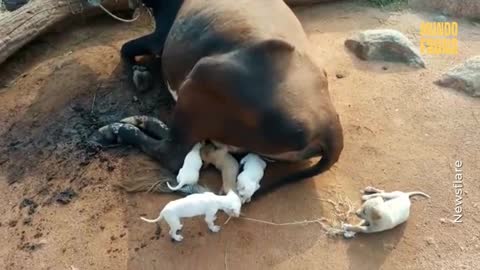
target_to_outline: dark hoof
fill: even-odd
[[[122,119],[119,122],[133,125],[139,128],[145,132],[149,135],[155,137],[153,138],[160,139],[165,138],[169,136],[169,128],[165,123],[158,119],[153,117],[141,115],[133,116]]]
[[[147,117],[145,116],[132,116],[130,117],[125,118],[121,120],[120,119],[120,123],[124,123],[133,125],[142,129],[146,128],[145,127],[145,122]]]
[[[135,144],[139,135],[141,131],[135,126],[131,124],[125,123],[114,123],[100,128],[98,131],[102,136],[101,140],[103,145],[108,144]]]
[[[123,124],[119,127],[118,131],[117,140],[119,143],[126,144],[136,145],[138,143],[138,139],[140,136],[142,132],[137,127],[130,124]]]
[[[147,91],[151,89],[153,85],[153,78],[151,74],[146,67],[136,65],[132,67],[133,71],[133,82],[138,92],[142,93]]]
[[[119,143],[118,140],[118,131],[120,127],[125,124],[119,123],[114,123],[101,127],[101,128],[97,130],[99,135],[94,136],[96,137],[96,141],[103,145],[115,144]]]

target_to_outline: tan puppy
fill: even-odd
[[[430,199],[430,196],[422,192],[402,192],[398,191],[390,192],[386,192],[375,188],[369,187],[363,192],[375,192],[377,193],[362,196],[362,200],[365,200],[361,208],[356,213],[358,217],[363,220],[357,225],[344,224],[344,231],[369,233],[379,232],[391,229],[407,221],[409,217],[411,204],[409,196],[420,195]]]
[[[213,144],[208,144],[203,147],[200,151],[201,158],[204,162],[204,166],[210,164],[214,165],[217,169],[221,171],[223,184],[222,187],[222,191],[226,194],[231,190],[235,191],[236,183],[236,179],[239,172],[239,163],[232,155],[228,153],[228,149],[223,147],[221,148],[216,148]]]

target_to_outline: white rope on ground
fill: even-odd
[[[136,21],[140,16],[140,12],[138,12],[136,16],[134,18],[130,19],[124,19],[117,16],[112,13],[101,4],[97,5],[106,13],[112,17],[113,18],[118,20],[122,22],[130,23]]]
[[[327,235],[332,236],[342,235],[344,234],[344,230],[339,228],[336,228],[326,223],[328,223],[328,219],[324,218],[320,218],[312,220],[297,221],[284,223],[278,223],[247,217],[243,215],[242,215],[238,218],[250,221],[269,225],[276,226],[293,226],[298,225],[319,224],[322,228],[322,229],[326,231]],[[228,223],[232,217],[230,215],[226,221],[225,221],[224,225]]]
[[[294,226],[298,225],[319,224],[328,236],[333,236],[344,235],[347,239],[354,236],[349,236],[348,232],[346,232],[342,229],[343,225],[355,212],[354,207],[352,203],[348,198],[344,198],[337,196],[338,202],[330,199],[324,199],[316,198],[322,201],[331,204],[334,209],[334,214],[336,218],[340,220],[340,225],[338,228],[335,224],[337,223],[323,217],[311,220],[297,221],[282,223],[277,223],[253,218],[247,217],[242,214],[241,213],[239,219],[260,223],[273,226]],[[230,215],[223,225],[226,225],[232,217]],[[334,224],[333,226],[330,224]]]

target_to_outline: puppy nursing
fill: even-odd
[[[229,191],[227,194],[222,196],[209,192],[198,194],[193,194],[180,199],[169,202],[163,209],[158,217],[158,218],[152,220],[141,217],[142,220],[151,223],[159,222],[163,219],[169,224],[170,229],[169,233],[172,239],[179,241],[183,241],[183,236],[177,233],[183,226],[180,220],[181,218],[192,217],[201,215],[205,215],[205,221],[212,232],[218,232],[221,227],[214,224],[218,210],[221,210],[231,216],[237,217],[240,215],[241,205],[240,199],[234,191]]]
[[[222,179],[223,182],[222,189],[225,194],[231,190],[235,190],[236,183],[236,179],[239,171],[239,164],[235,158],[229,153],[227,148],[220,148],[216,149],[214,145],[209,144],[205,146],[201,149],[201,157],[205,164],[213,164],[217,169],[221,171]]]
[[[205,221],[212,232],[218,232],[221,227],[214,224],[218,210],[222,210],[230,216],[239,217],[242,203],[249,202],[252,195],[260,186],[259,182],[263,176],[266,163],[258,155],[252,154],[246,155],[240,162],[244,167],[243,172],[239,175],[240,164],[232,155],[228,153],[228,149],[223,147],[217,148],[211,144],[205,145],[198,142],[187,155],[177,177],[178,184],[175,188],[167,184],[171,190],[178,190],[187,185],[192,185],[197,183],[199,178],[199,173],[202,166],[202,159],[205,165],[212,164],[221,171],[223,183],[222,188],[227,195],[217,195],[211,192],[207,192],[196,194],[192,194],[185,197],[168,203],[160,213],[158,217],[152,220],[141,217],[142,220],[152,223],[161,221],[163,218],[169,225],[170,229],[169,233],[172,239],[182,242],[183,238],[178,232],[183,226],[180,220],[182,218],[192,217],[201,215],[205,215]],[[234,192],[237,188],[241,197]]]
[[[199,179],[199,175],[202,164],[202,159],[200,155],[200,150],[204,144],[198,142],[186,156],[182,168],[180,169],[176,179],[177,179],[178,185],[175,187],[173,187],[167,182],[169,188],[174,191],[181,189],[185,185],[193,185],[197,183]]]
[[[390,192],[386,192],[373,188],[367,188],[364,192],[376,192],[368,195],[363,195],[361,199],[365,201],[361,207],[356,213],[358,217],[363,220],[357,225],[344,224],[344,230],[353,232],[372,233],[379,232],[391,229],[407,221],[409,217],[411,204],[410,197],[416,195],[420,195],[427,198],[431,197],[423,192],[409,192],[407,193],[398,191]]]
[[[212,145],[207,145],[202,148],[201,153],[202,158],[205,164],[212,164],[221,171],[223,183],[223,191],[227,192],[236,188],[241,199],[242,203],[250,202],[251,198],[255,191],[259,189],[260,185],[260,181],[263,177],[266,166],[266,162],[261,159],[258,155],[250,153],[243,158],[239,163],[243,166],[243,170],[239,175],[239,164],[233,156],[229,154],[227,148],[221,148],[217,149]]]
[[[243,158],[240,162],[243,166],[243,170],[237,178],[237,187],[238,193],[243,203],[250,202],[251,198],[255,191],[259,189],[260,185],[260,181],[263,177],[266,166],[266,162],[259,157],[258,155],[250,153]]]

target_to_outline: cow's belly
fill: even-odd
[[[276,154],[269,154],[255,153],[261,156],[272,160],[285,161],[298,161],[302,158],[298,157],[300,156],[300,151],[289,151],[291,152],[287,152]],[[249,151],[243,148],[230,145],[227,145],[221,142],[217,141],[213,141],[213,143],[216,147],[225,148],[226,148],[229,153],[239,153],[237,154],[249,153]],[[176,101],[178,101],[178,95],[176,90],[171,88],[171,87],[168,81],[166,81],[167,86],[168,90],[172,96],[172,98]]]
[[[168,79],[166,82],[167,88],[171,95],[174,100],[177,101],[178,99],[178,95],[176,90],[172,89],[168,81]]]
[[[257,154],[268,159],[280,161],[297,161],[301,160],[300,155],[300,151],[289,151],[291,152],[287,152],[276,154],[269,154],[255,153]],[[229,153],[238,153],[240,154],[249,153],[249,151],[243,148],[224,144],[220,142],[216,141],[212,141],[214,145],[221,148],[226,148]]]

